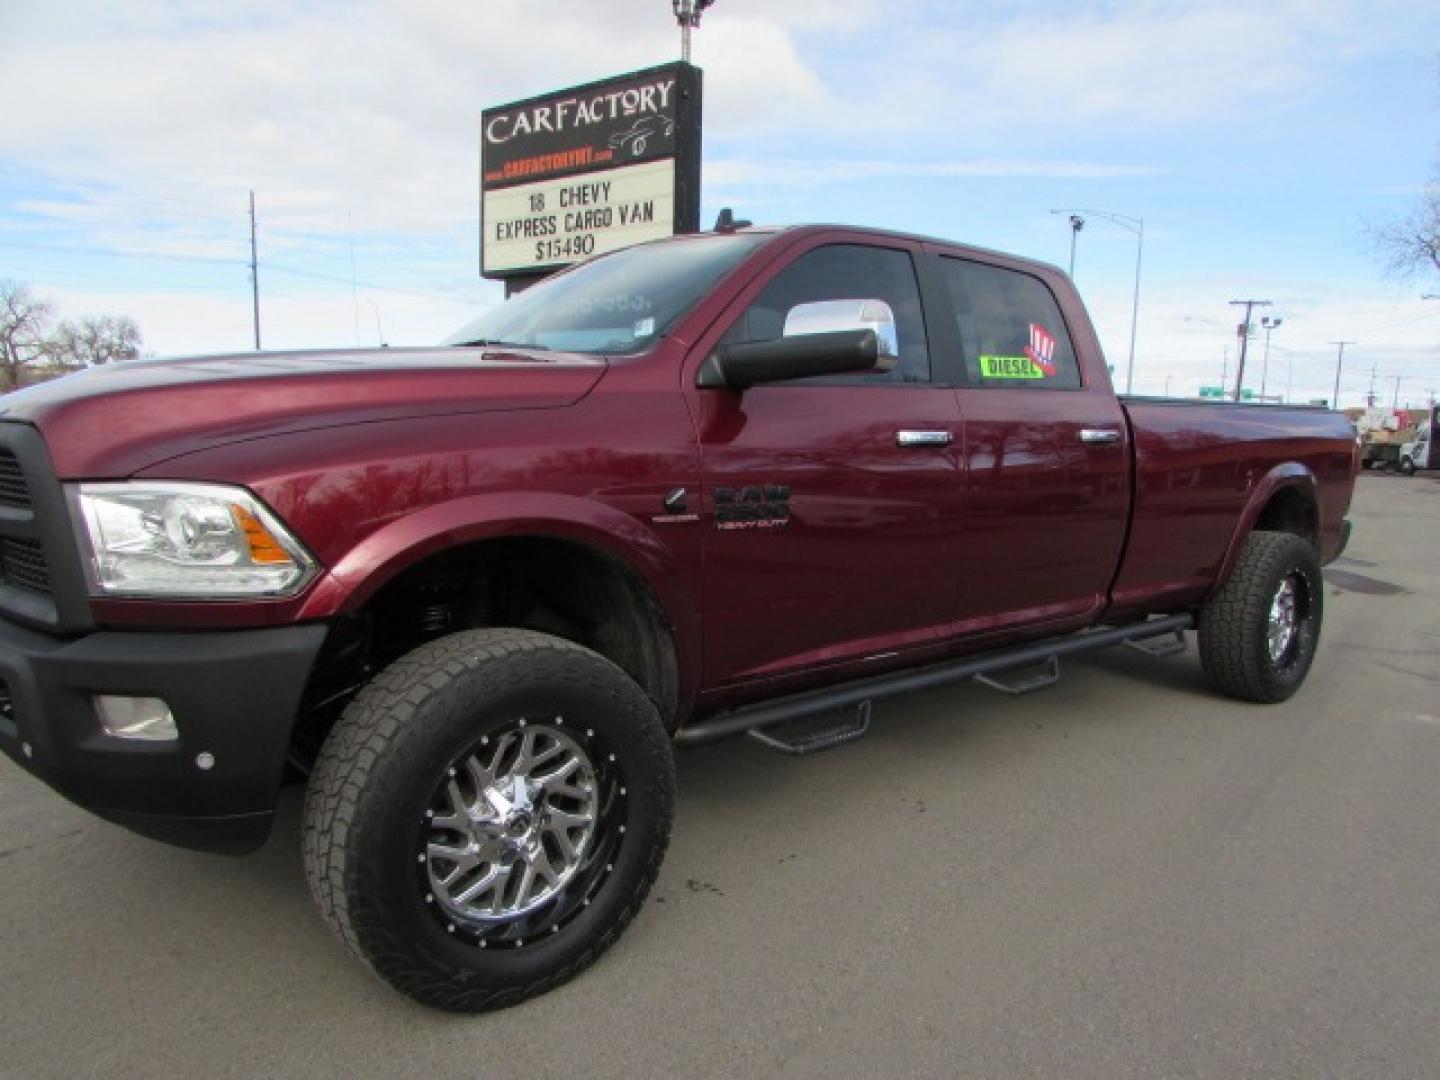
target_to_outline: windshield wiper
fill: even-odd
[[[463,347],[507,347],[538,351],[552,351],[549,347],[541,345],[495,339],[477,339],[463,343]]]

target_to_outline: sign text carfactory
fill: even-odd
[[[698,200],[701,82],[699,69],[679,62],[484,111],[482,118],[481,272],[488,277],[506,278],[546,273],[583,258],[640,242],[698,229]]]

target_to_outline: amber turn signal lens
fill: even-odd
[[[276,539],[256,516],[244,507],[232,505],[231,510],[234,517],[244,534],[249,547],[252,563],[263,565],[284,564],[293,562],[290,556]]]

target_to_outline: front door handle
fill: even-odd
[[[1079,440],[1083,443],[1089,445],[1105,445],[1119,443],[1122,435],[1118,429],[1111,429],[1081,428],[1079,432]]]
[[[903,448],[912,447],[928,447],[949,446],[953,440],[952,432],[945,430],[901,430],[896,432],[896,445]]]

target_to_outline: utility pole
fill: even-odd
[[[1222,356],[1222,372],[1220,382],[1220,386],[1222,389],[1222,393],[1228,379],[1228,361],[1229,347],[1228,343],[1224,348]]]
[[[251,257],[250,266],[252,282],[253,315],[254,327],[254,346],[257,353],[261,349],[259,293],[258,288],[258,266],[257,253],[255,195],[252,189],[249,194],[250,236]]]
[[[1394,376],[1395,382],[1394,394],[1392,400],[1392,410],[1398,410],[1398,393],[1401,380],[1401,376]]]
[[[1375,404],[1375,383],[1378,371],[1378,365],[1372,363],[1371,377],[1366,401],[1367,407],[1373,407]]]
[[[1339,398],[1341,374],[1343,365],[1343,356],[1346,345],[1357,344],[1353,341],[1333,341],[1328,343],[1338,346],[1337,364],[1335,378],[1334,390],[1330,407],[1339,410]]]
[[[1079,232],[1083,229],[1085,222],[1084,218],[1078,214],[1071,214],[1069,220],[1072,229],[1069,266],[1069,275],[1073,279],[1074,275],[1077,241]]]
[[[1251,314],[1255,307],[1271,306],[1272,302],[1268,300],[1247,299],[1229,301],[1232,306],[1244,305],[1245,309],[1244,319],[1239,328],[1240,346],[1240,353],[1237,371],[1237,382],[1232,400],[1239,402],[1241,398],[1248,347]]]
[[[351,274],[354,338],[356,348],[360,346],[360,321],[355,248],[355,238],[352,211],[347,211],[347,219],[349,230],[349,248],[351,267]]]

